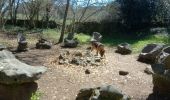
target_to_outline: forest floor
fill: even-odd
[[[53,46],[52,49],[48,50],[41,50],[35,49],[33,45],[30,46],[30,50],[26,52],[17,53],[15,54],[18,59],[28,64],[33,65],[43,65],[47,67],[48,69],[46,73],[37,81],[38,85],[38,92],[40,92],[41,93],[40,100],[75,100],[77,94],[80,89],[88,87],[97,87],[105,85],[110,85],[114,84],[115,85],[126,94],[130,96],[133,100],[146,100],[152,92],[153,87],[152,80],[152,76],[145,73],[144,74],[144,70],[147,66],[151,66],[149,64],[145,64],[137,61],[138,55],[140,54],[122,55],[115,53],[115,47],[105,47],[106,51],[106,57],[103,62],[105,63],[105,65],[99,66],[77,66],[71,65],[73,66],[60,65],[56,62],[57,63],[50,63],[54,60],[57,59],[61,51],[65,50],[69,50],[71,52],[77,51],[83,52],[89,45],[85,44],[87,45],[80,45],[79,47],[70,49],[62,48],[58,45]],[[119,75],[119,71],[127,71],[130,73],[129,74],[125,76],[121,76]],[[85,74],[85,73],[86,68],[90,70],[90,74]],[[17,40],[8,40],[12,43]],[[16,48],[16,45],[14,43],[13,48]],[[6,38],[2,38],[3,41],[7,41],[7,40],[4,40]]]

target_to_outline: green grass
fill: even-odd
[[[46,38],[55,40],[59,39],[60,33],[60,31],[56,29],[44,29],[43,32],[43,37],[47,37]]]
[[[76,34],[75,37],[76,38],[79,40],[80,44],[84,44],[89,43],[91,37],[88,35],[86,35],[82,33],[78,34]]]
[[[126,42],[131,44],[133,49],[133,53],[137,53],[141,51],[144,46],[150,43],[161,43],[168,44],[170,41],[170,36],[162,35],[159,34],[155,35],[151,35],[151,34],[146,36],[133,38],[128,36],[122,36],[119,34],[115,34],[120,36],[103,36],[102,43],[108,46],[113,46],[111,47],[115,46],[114,47],[121,43],[122,43]],[[46,37],[44,38],[51,40],[55,43],[57,43],[60,36],[60,30],[54,29],[42,29],[43,31],[42,37]],[[80,44],[89,44],[90,42],[90,40],[91,36],[81,33],[80,34],[76,34],[75,37],[76,38],[80,41]],[[19,29],[23,29],[21,27],[17,27],[7,26],[6,29],[8,31],[15,31]],[[41,29],[34,29],[32,30],[28,30],[24,32],[27,33],[33,32]],[[65,34],[65,38],[67,35],[68,34]],[[33,40],[36,38],[34,37],[32,40]]]
[[[105,45],[112,46],[117,46],[118,44],[126,42],[131,44],[133,49],[133,53],[137,53],[141,51],[143,47],[147,45],[147,44],[154,43],[159,43],[163,44],[161,43],[168,44],[170,42],[170,38],[169,36],[161,35],[149,35],[151,36],[147,36],[142,38],[117,38],[105,37],[103,38],[103,42]]]
[[[40,96],[42,96],[42,93],[41,93],[37,91],[38,92],[33,93],[31,97],[31,100],[40,100]]]

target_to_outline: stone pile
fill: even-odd
[[[22,34],[24,33],[18,33],[17,40],[18,38],[18,44],[17,51],[22,52],[23,51],[27,51],[28,49],[28,44],[26,40],[26,37]]]
[[[60,54],[58,58],[59,65],[60,64],[71,64],[79,66],[89,66],[87,65],[93,66],[97,66],[101,65],[102,58],[97,56],[94,56],[91,52],[90,50],[86,50],[86,51],[82,53],[81,51],[75,51],[71,53],[68,51],[64,51],[61,53]]]

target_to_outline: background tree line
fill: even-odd
[[[48,24],[53,23],[51,24],[55,26],[52,28],[59,26],[64,27],[63,32],[67,29],[68,31],[73,32],[79,32],[90,33],[93,31],[99,31],[103,33],[107,33],[112,34],[114,30],[123,31],[133,31],[137,30],[147,29],[151,27],[169,27],[170,7],[170,0],[111,0],[55,0],[0,0],[0,27],[3,28],[7,24],[17,25],[20,21],[20,26],[24,26],[23,24],[27,25],[30,28],[34,28],[38,26],[43,26],[44,25],[48,27]],[[65,10],[68,5],[68,11]],[[65,19],[65,22],[62,20]]]

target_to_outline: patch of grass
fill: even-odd
[[[147,44],[154,43],[159,43],[163,44],[161,43],[168,44],[170,41],[170,37],[166,35],[156,34],[158,35],[152,35],[141,38],[131,38],[121,37],[123,38],[118,37],[114,38],[116,37],[103,37],[103,39],[102,43],[106,44],[104,45],[113,46],[117,46],[118,44],[126,42],[131,44],[133,49],[133,53],[137,53],[141,51],[143,47],[147,45]]]
[[[43,36],[49,39],[55,40],[59,39],[60,33],[60,31],[56,29],[44,29],[43,32]]]
[[[33,93],[31,97],[31,100],[40,100],[41,95],[42,97],[42,92],[41,94],[38,90],[37,92]]]
[[[17,26],[7,25],[6,25],[3,30],[9,32],[18,32],[18,30],[26,30],[26,28]]]
[[[76,38],[79,40],[80,44],[84,44],[89,43],[91,37],[88,35],[81,33],[80,34],[76,34],[75,37]]]
[[[153,36],[149,36],[143,39],[141,39],[133,43],[132,46],[135,53],[140,52],[144,46],[145,46],[150,43],[157,43],[164,44],[168,44],[169,42],[170,37],[169,36],[161,35],[151,35]]]

